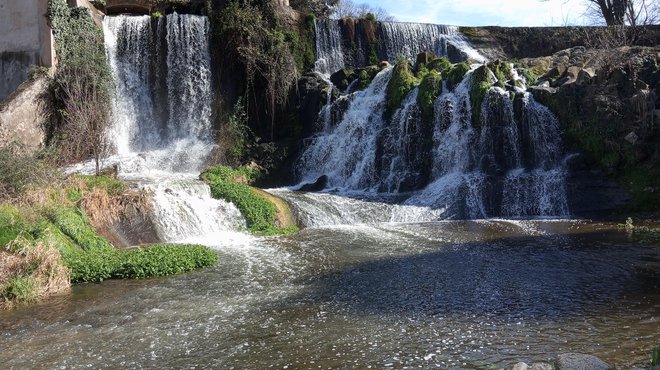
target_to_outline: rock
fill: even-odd
[[[576,83],[580,85],[582,85],[591,84],[595,76],[596,76],[594,71],[590,68],[586,68],[580,70],[577,76]]]
[[[392,66],[391,65],[388,61],[382,61],[379,63],[379,67],[381,70]]]
[[[451,62],[455,64],[455,63],[459,63],[467,60],[468,58],[467,54],[462,51],[457,47],[451,43],[447,42],[447,56],[450,61]]]
[[[314,183],[308,184],[303,184],[299,189],[299,191],[312,192],[320,191],[326,188],[328,182],[328,178],[327,175],[321,175]]]
[[[610,370],[612,367],[595,356],[583,354],[571,353],[558,355],[557,362],[557,370]]]
[[[560,65],[556,65],[551,69],[544,75],[540,78],[543,80],[549,81],[554,80],[562,76],[563,76],[567,69],[565,65],[559,64]]]
[[[432,52],[430,52],[426,51],[428,52],[423,52],[418,54],[416,60],[416,65],[418,69],[421,64],[425,65],[436,59],[436,55]]]
[[[658,122],[660,122],[660,109],[655,109],[654,112],[654,120]]]
[[[554,368],[551,364],[542,362],[538,362],[531,364],[528,368],[528,370],[554,370]]]
[[[508,369],[510,370],[528,370],[528,366],[527,364],[523,362],[520,362],[513,365],[513,366]]]
[[[357,74],[353,70],[349,69],[342,69],[330,75],[330,81],[338,88],[342,91],[346,89],[351,82],[357,78]]]
[[[625,140],[631,144],[634,145],[638,142],[639,138],[637,134],[633,131],[626,136],[625,135]]]

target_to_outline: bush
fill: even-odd
[[[28,189],[45,185],[56,185],[61,181],[62,175],[55,165],[48,160],[48,156],[44,152],[33,155],[25,154],[21,153],[20,148],[14,146],[0,147],[0,200],[7,200],[20,198]]]
[[[154,245],[147,248],[139,248],[123,251],[120,255],[120,262],[114,274],[115,278],[130,279],[139,279],[177,274],[194,270],[200,268],[213,266],[217,263],[218,257],[217,253],[204,246],[194,245]]]

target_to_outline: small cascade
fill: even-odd
[[[298,172],[304,181],[315,181],[318,176],[327,174],[329,187],[344,187],[352,189],[363,189],[372,187],[377,181],[374,165],[375,161],[378,135],[384,124],[382,117],[385,107],[385,97],[387,84],[392,74],[392,67],[378,73],[371,85],[365,90],[357,92],[342,120],[337,126],[331,127],[312,138],[299,163]]]
[[[226,238],[226,234],[245,229],[245,222],[240,213],[232,204],[212,199],[209,186],[197,179],[207,156],[214,147],[211,130],[211,103],[212,99],[209,43],[209,23],[207,17],[173,14],[154,20],[148,16],[109,16],[104,19],[106,54],[115,82],[116,89],[113,102],[111,134],[117,154],[104,163],[117,165],[120,177],[131,180],[153,194],[152,217],[160,238],[169,242],[193,241],[213,245]]]
[[[381,169],[382,180],[378,191],[393,192],[403,192],[423,186],[427,180],[425,174],[425,160],[424,144],[426,140],[421,115],[421,110],[417,104],[418,88],[414,88],[408,95],[404,101],[401,108],[395,113],[392,119],[393,123],[381,132],[381,146],[379,151],[383,153],[379,164]]]
[[[334,72],[344,68],[344,56],[342,48],[342,36],[341,29],[337,21],[326,19],[328,20],[315,20],[316,49],[316,54],[317,60],[315,64],[315,70],[322,75],[329,76]]]
[[[153,211],[155,224],[160,238],[167,241],[184,241],[198,238],[207,235],[216,235],[228,230],[239,230],[247,227],[239,211],[233,204],[211,198],[209,186],[193,178],[188,179],[182,178],[159,182],[145,185],[145,188],[154,193]]]

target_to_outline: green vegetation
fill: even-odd
[[[481,109],[483,101],[488,92],[491,87],[490,83],[482,81],[473,81],[470,90],[470,99],[472,111],[472,119],[473,125],[477,126],[481,124]]]
[[[55,37],[56,53],[58,60],[58,68],[49,85],[48,102],[43,108],[44,113],[50,116],[45,126],[48,144],[54,144],[60,150],[59,159],[64,164],[95,158],[97,162],[97,174],[99,170],[99,162],[107,149],[106,134],[109,121],[112,81],[111,73],[106,61],[103,32],[94,22],[88,10],[84,7],[70,8],[64,0],[49,0],[47,16]]]
[[[470,66],[465,63],[464,61],[453,66],[446,74],[446,78],[447,84],[449,89],[452,89],[462,81],[466,73],[470,71]],[[445,76],[445,74],[442,75]]]
[[[418,103],[422,111],[422,114],[426,117],[432,117],[433,115],[434,103],[436,99],[442,92],[442,81],[441,74],[434,70],[432,70],[423,77],[421,84],[420,82],[418,97]]]
[[[520,74],[524,77],[528,86],[531,86],[536,84],[539,78],[539,76],[531,69],[525,68],[523,68],[518,70]]]
[[[474,27],[459,27],[459,32],[460,32],[466,36],[474,38],[477,37],[479,37],[479,33],[477,29]]]
[[[28,303],[36,301],[37,297],[37,280],[32,276],[14,276],[2,285],[0,292],[0,301],[12,301]]]
[[[197,245],[172,245],[161,244],[151,246],[147,248],[138,248],[126,250],[121,253],[120,262],[117,269],[114,273],[114,277],[125,279],[141,279],[145,278],[172,275],[192,271],[199,268],[214,266],[217,262],[218,258],[218,254],[206,247]]]
[[[239,98],[232,112],[226,120],[220,130],[218,137],[220,141],[220,147],[224,149],[224,163],[228,163],[234,165],[239,165],[243,163],[247,160],[249,154],[252,135],[252,133],[248,125],[248,116],[242,98]]]
[[[656,346],[653,350],[651,358],[650,365],[652,367],[660,365],[660,346]]]
[[[230,167],[210,167],[201,174],[201,179],[208,183],[214,198],[223,199],[232,203],[239,209],[246,220],[248,229],[253,233],[260,235],[275,235],[286,234],[297,231],[295,225],[283,224],[282,217],[278,217],[278,208],[275,204],[249,185],[258,178],[258,171],[245,167],[235,169]],[[291,211],[279,209],[280,213]]]
[[[437,58],[428,63],[427,69],[436,71],[442,73],[443,77],[448,77],[449,72],[453,67],[453,65],[446,56],[441,58]],[[469,71],[469,66],[468,69]]]
[[[405,98],[415,85],[419,83],[418,79],[414,76],[412,67],[407,60],[403,59],[398,61],[394,67],[392,76],[387,87],[387,109],[389,113],[392,113],[398,109]]]

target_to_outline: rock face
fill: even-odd
[[[660,47],[651,48],[635,47],[625,47],[609,50],[591,50],[581,47],[562,51],[549,58],[526,59],[521,63],[530,68],[539,70],[551,66],[539,80],[539,85],[531,88],[535,99],[547,106],[558,116],[562,126],[568,151],[581,153],[585,156],[571,165],[572,171],[569,177],[569,193],[574,193],[578,213],[610,209],[618,209],[630,203],[635,210],[653,210],[660,206],[659,180],[655,174],[660,168],[660,148],[658,141],[660,130],[655,117],[656,107],[660,106]],[[627,201],[617,183],[622,184],[631,195]]]
[[[569,353],[565,354],[559,355],[557,361],[557,370],[609,370],[613,368],[598,358],[594,356],[582,354]]]
[[[18,145],[21,152],[27,153],[31,153],[41,148],[44,142],[45,136],[41,126],[42,118],[39,112],[39,96],[45,88],[47,83],[45,75],[32,81],[25,82],[21,87],[0,104],[0,146],[7,145],[13,143]]]

